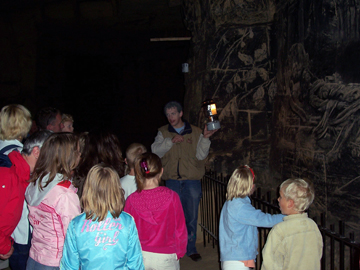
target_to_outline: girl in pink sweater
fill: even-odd
[[[29,221],[33,227],[33,231],[31,243],[30,254],[27,264],[27,270],[54,270],[59,269],[67,227],[72,218],[80,214],[80,204],[79,199],[76,193],[76,188],[71,184],[72,172],[79,163],[80,157],[78,138],[71,133],[54,133],[47,139],[43,145],[31,179],[26,191],[25,195],[29,210]]]
[[[186,251],[187,239],[187,232],[183,210],[179,197],[175,192],[163,186],[159,186],[163,170],[160,159],[157,155],[150,153],[143,153],[135,159],[135,174],[137,185],[137,191],[131,194],[127,199],[124,210],[133,216],[138,230],[143,256],[145,269],[164,270],[176,270],[180,269],[179,259],[184,256]]]

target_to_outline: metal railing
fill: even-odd
[[[360,244],[354,241],[354,232],[349,233],[349,237],[345,237],[345,223],[340,221],[338,227],[338,232],[335,231],[335,225],[331,223],[330,228],[327,228],[325,214],[322,214],[320,218],[320,225],[317,221],[317,217],[312,219],[317,223],[323,238],[323,255],[321,261],[321,270],[359,270],[359,264]],[[204,246],[208,243],[212,244],[213,248],[217,248],[220,259],[219,245],[218,244],[220,214],[222,207],[226,200],[226,190],[228,178],[210,171],[206,173],[202,180],[202,191],[203,195],[200,204],[201,221],[199,225],[202,229]],[[277,201],[271,198],[271,192],[267,192],[265,197],[261,194],[261,190],[259,187],[251,198],[255,208],[260,209],[264,212],[273,214],[280,213],[280,209],[277,205]],[[261,251],[266,242],[267,236],[270,231],[268,228],[259,228],[259,253],[257,257],[255,269],[260,269],[262,261],[262,255]]]

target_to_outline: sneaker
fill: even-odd
[[[200,254],[196,253],[188,256],[192,259],[192,260],[196,262],[201,260],[202,258]]]

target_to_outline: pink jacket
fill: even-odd
[[[166,187],[161,186],[156,188],[132,193],[126,200],[124,211],[132,215],[134,218],[138,231],[140,241],[143,251],[166,254],[176,253],[178,258],[183,257],[186,252],[187,240],[188,238],[183,209],[178,194]]]
[[[41,192],[37,185],[30,184],[27,189],[25,194],[29,209],[29,220],[33,228],[33,232],[30,253],[30,257],[39,263],[48,266],[58,267],[61,259],[66,232],[71,219],[80,214],[80,204],[79,199],[76,193],[76,188],[67,180],[63,180],[62,174],[57,174],[54,180]],[[47,178],[42,181],[47,180]]]

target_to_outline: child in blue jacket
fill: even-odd
[[[252,206],[249,196],[253,193],[255,186],[254,182],[255,178],[254,172],[249,166],[245,165],[237,168],[233,173],[228,183],[227,188],[226,201],[221,211],[219,231],[220,255],[221,266],[223,270],[231,270],[235,269],[240,270],[247,270],[251,267],[255,267],[255,260],[258,253],[258,232],[257,227],[271,227],[282,221],[284,216],[281,214],[276,215],[266,214]]]
[[[134,220],[130,215],[122,211],[124,206],[124,193],[120,185],[120,180],[116,171],[112,168],[102,164],[97,164],[89,172],[86,179],[82,196],[81,201],[84,213],[76,217],[69,223],[64,246],[62,259],[60,265],[60,269],[72,270],[85,269],[83,270],[98,269],[104,269],[108,270],[117,269],[144,270],[142,253],[138,234]]]

